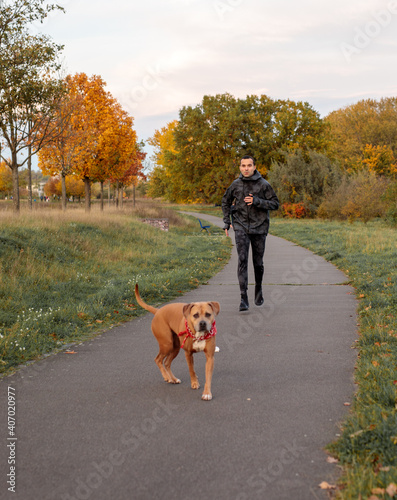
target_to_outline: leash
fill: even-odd
[[[183,348],[187,338],[189,337],[197,341],[207,340],[209,338],[214,337],[217,333],[216,325],[215,320],[213,323],[209,332],[206,332],[206,334],[202,336],[198,337],[192,333],[188,325],[188,323],[186,319],[185,321],[185,327],[186,327],[185,331],[181,332],[178,334],[179,336],[186,335],[181,346],[181,348]]]

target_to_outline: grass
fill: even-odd
[[[7,373],[18,365],[90,336],[117,323],[130,319],[145,312],[135,304],[133,289],[137,281],[147,301],[154,304],[164,303],[205,282],[226,263],[230,255],[230,245],[220,229],[212,227],[209,235],[201,233],[198,222],[192,218],[184,217],[171,210],[142,203],[135,209],[127,208],[122,211],[104,211],[94,210],[89,214],[77,209],[68,211],[64,214],[59,210],[39,210],[32,213],[24,211],[17,217],[9,212],[1,212],[0,238],[0,373]],[[166,232],[142,223],[140,218],[165,218],[169,218],[170,230]]]
[[[274,218],[272,222],[272,233],[298,243],[329,260],[349,276],[351,285],[355,287],[359,300],[358,313],[359,321],[358,358],[355,373],[357,389],[351,411],[342,426],[341,437],[327,448],[337,458],[343,468],[343,475],[336,496],[341,499],[397,498],[397,451],[397,234],[396,230],[378,220],[366,224],[359,222],[350,223],[315,221],[292,221]]]

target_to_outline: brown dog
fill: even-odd
[[[211,385],[214,364],[215,342],[216,329],[215,324],[215,316],[221,311],[219,302],[175,303],[166,305],[158,309],[145,303],[140,296],[137,283],[135,293],[138,304],[145,309],[154,314],[151,326],[153,333],[159,344],[159,353],[156,357],[155,361],[165,381],[169,383],[178,384],[182,382],[174,376],[171,370],[171,363],[179,353],[181,347],[184,349],[191,379],[191,389],[198,389],[200,385],[194,369],[193,354],[204,350],[206,357],[206,366],[205,370],[206,376],[204,391],[202,395],[203,400],[212,400]]]

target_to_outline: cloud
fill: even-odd
[[[64,54],[69,72],[83,71],[89,74],[100,74],[108,84],[109,89],[133,116],[139,137],[144,139],[176,117],[181,106],[198,104],[204,95],[229,92],[239,97],[257,93],[265,93],[274,98],[292,99],[309,101],[322,115],[361,98],[394,95],[397,71],[394,61],[397,42],[397,15],[387,11],[389,3],[376,0],[335,0],[331,2],[283,0],[274,1],[266,0],[152,0],[145,2],[127,2],[123,0],[113,0],[111,4],[102,0],[64,0],[66,14],[59,14],[49,20],[44,29],[57,41],[65,44]],[[354,45],[358,30],[367,30],[374,30],[367,44],[347,58],[342,44]]]

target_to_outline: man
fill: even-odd
[[[249,304],[247,291],[248,287],[248,259],[249,249],[251,244],[255,278],[255,303],[258,307],[263,304],[262,282],[264,271],[263,259],[265,250],[266,237],[269,229],[269,210],[276,210],[279,206],[279,201],[273,189],[256,169],[254,157],[246,155],[240,161],[240,176],[227,189],[222,200],[222,208],[225,224],[224,229],[227,236],[231,224],[234,230],[236,246],[238,254],[238,277],[241,295],[240,312],[249,310]]]

